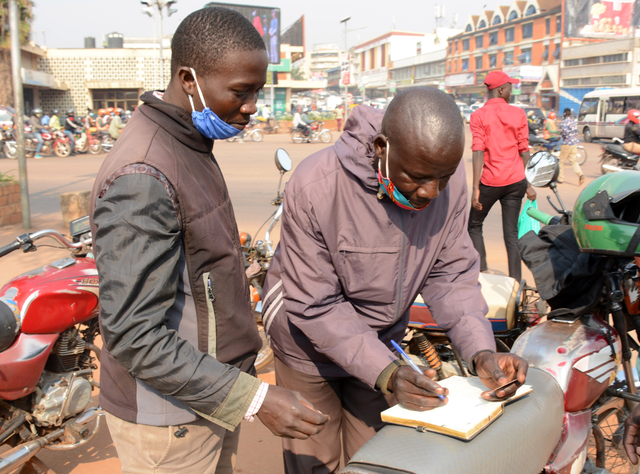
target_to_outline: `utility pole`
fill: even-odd
[[[347,68],[349,76],[349,80],[351,81],[351,76],[350,59],[348,49],[348,38],[347,34],[348,34],[347,24],[351,17],[350,16],[340,20],[344,25],[344,33],[345,49],[345,53],[347,61]],[[348,85],[344,84],[345,88],[345,119],[344,117],[345,123],[348,118],[349,113],[349,109],[346,97],[346,95],[348,92]],[[344,66],[341,63],[341,71]],[[342,73],[340,82],[342,83]]]
[[[177,0],[140,0],[141,4],[145,5],[142,10],[142,14],[146,14],[153,19],[154,6],[158,11],[159,39],[160,72],[160,89],[165,90],[165,82],[163,52],[163,27],[162,29],[163,14],[162,10],[166,7],[167,11],[167,16],[170,16],[178,11],[170,7],[177,2]]]
[[[11,60],[15,110],[14,123],[16,127],[17,157],[18,161],[19,179],[21,194],[21,201],[23,226],[26,230],[31,228],[30,209],[24,139],[24,103],[21,70],[21,54],[19,30],[20,21],[17,0],[9,0],[9,21],[11,48]]]

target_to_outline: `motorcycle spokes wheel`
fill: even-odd
[[[328,130],[323,130],[320,135],[320,139],[322,143],[330,143],[332,139],[332,135],[330,131]]]
[[[624,427],[624,422],[628,414],[627,410],[619,407],[615,407],[597,416],[595,431],[590,434],[587,456],[599,467],[604,468],[612,474],[634,474],[638,472],[638,467],[633,465],[628,459],[625,452],[623,443]],[[604,463],[598,461],[596,454],[598,446],[601,450],[604,456]],[[598,429],[602,435],[603,445],[600,447],[596,441],[597,431]]]
[[[251,133],[251,137],[254,142],[261,142],[263,139],[263,132],[260,130],[256,129]]]
[[[291,137],[293,142],[298,144],[303,142],[306,138],[301,131],[294,131]]]
[[[99,141],[95,141],[90,143],[89,149],[90,153],[96,155],[101,153],[102,151],[102,146],[100,142]]]
[[[70,143],[66,142],[57,142],[54,146],[54,153],[59,157],[65,157],[69,156],[71,152],[71,148]]]

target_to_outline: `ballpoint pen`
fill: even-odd
[[[391,343],[396,350],[405,362],[407,362],[409,366],[422,375],[425,375],[419,368],[411,359],[401,347],[400,345],[395,342],[396,341],[391,340]],[[441,400],[445,401],[445,396],[440,394],[436,394]]]

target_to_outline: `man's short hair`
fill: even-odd
[[[231,9],[219,7],[211,7],[195,11],[185,18],[178,27],[172,40],[171,76],[175,75],[179,67],[184,66],[193,68],[198,76],[206,76],[215,71],[216,65],[221,63],[225,55],[231,51],[243,51],[266,50],[264,42],[254,26],[241,14]]]
[[[572,110],[569,108],[565,108],[563,112],[563,115],[568,116],[572,114]]]

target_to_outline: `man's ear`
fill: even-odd
[[[193,97],[197,105],[200,101],[198,96],[197,89],[195,79],[189,67],[183,66],[178,69],[176,74],[182,89],[185,93]],[[203,104],[199,104],[200,106]]]
[[[385,156],[386,152],[387,143],[387,139],[385,135],[381,134],[377,134],[373,141],[375,153],[377,157],[380,157]]]

